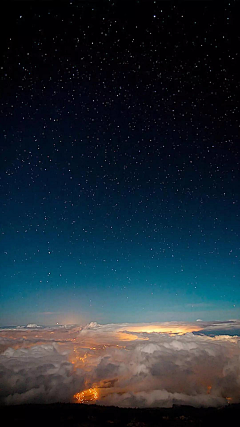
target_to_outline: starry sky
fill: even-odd
[[[239,170],[240,166],[239,129],[239,3],[232,1],[219,4],[212,2],[183,2],[133,1],[109,1],[60,2],[16,2],[7,4],[1,18],[6,30],[2,36],[1,75],[1,128],[0,181],[1,203],[0,233],[1,281],[1,326],[32,322],[40,324],[102,322],[133,322],[213,320],[235,319],[240,317]]]

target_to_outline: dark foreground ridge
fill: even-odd
[[[74,404],[59,404],[39,405],[29,405],[9,406],[1,407],[1,418],[5,420],[5,424],[9,427],[15,426],[20,427],[40,427],[54,426],[59,427],[65,426],[74,427],[100,427],[115,426],[138,427],[155,427],[159,426],[166,427],[178,426],[181,427],[190,426],[194,427],[219,426],[234,426],[239,419],[240,411],[240,405],[230,405],[223,408],[195,408],[187,406],[175,406],[169,409],[162,408],[146,409],[134,409],[111,407],[106,407],[94,405]]]

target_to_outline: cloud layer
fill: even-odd
[[[73,373],[74,367],[67,359],[65,355],[59,352],[56,345],[39,345],[27,349],[21,348],[15,350],[11,348],[7,349],[0,357],[0,368],[1,386],[0,397],[2,402],[8,404],[38,403],[67,402],[71,400],[74,393],[83,386],[83,377],[80,372]]]
[[[34,328],[0,331],[0,379],[1,383],[0,400],[2,404],[66,402],[74,401],[73,395],[87,389],[97,389],[98,403],[104,405],[114,405],[126,407],[170,407],[174,404],[184,404],[196,406],[220,406],[232,402],[240,402],[240,337],[227,335],[231,331],[239,329],[239,322],[233,321],[219,324],[219,322],[208,324],[199,322],[195,324],[171,323],[160,324],[118,325],[99,325],[92,323],[84,328],[76,327],[51,329],[47,328],[41,330]],[[213,331],[218,329],[227,330],[226,335],[206,336],[203,331]]]

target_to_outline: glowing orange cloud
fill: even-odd
[[[86,403],[98,400],[99,396],[99,393],[97,388],[90,388],[88,389],[83,391],[75,394],[74,397],[75,400],[79,403]]]
[[[122,341],[131,341],[139,339],[140,338],[136,335],[124,332],[118,332],[117,334],[117,338],[121,340]]]
[[[150,325],[145,325],[131,326],[126,329],[127,331],[132,332],[138,332],[138,333],[142,332],[151,333],[155,332],[160,333],[167,333],[171,334],[171,333],[175,334],[184,335],[183,334],[195,331],[198,331],[202,328],[197,325],[187,324],[181,325],[177,324],[165,325],[164,324],[160,325],[148,324]]]

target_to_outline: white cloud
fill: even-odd
[[[77,327],[40,330],[0,331],[4,351],[0,355],[0,371],[2,388],[0,398],[3,403],[18,403],[72,401],[73,395],[85,388],[97,388],[99,394],[98,403],[105,405],[151,407],[160,406],[169,407],[176,403],[197,406],[216,406],[225,404],[229,401],[240,402],[240,337],[224,335],[212,337],[204,335],[204,330],[230,329],[235,330],[239,327],[239,321],[209,323],[199,321],[194,324],[173,323],[153,324],[120,324],[100,325],[92,323],[83,328]],[[198,329],[200,334],[195,334]],[[54,344],[54,340],[60,344]]]
[[[1,383],[0,398],[2,403],[10,404],[33,403],[65,402],[70,401],[74,393],[83,387],[83,375],[79,372],[74,372],[74,367],[67,359],[67,355],[61,354],[56,345],[40,345],[29,348],[22,348],[16,349],[8,348],[4,353],[0,355],[0,369]]]

